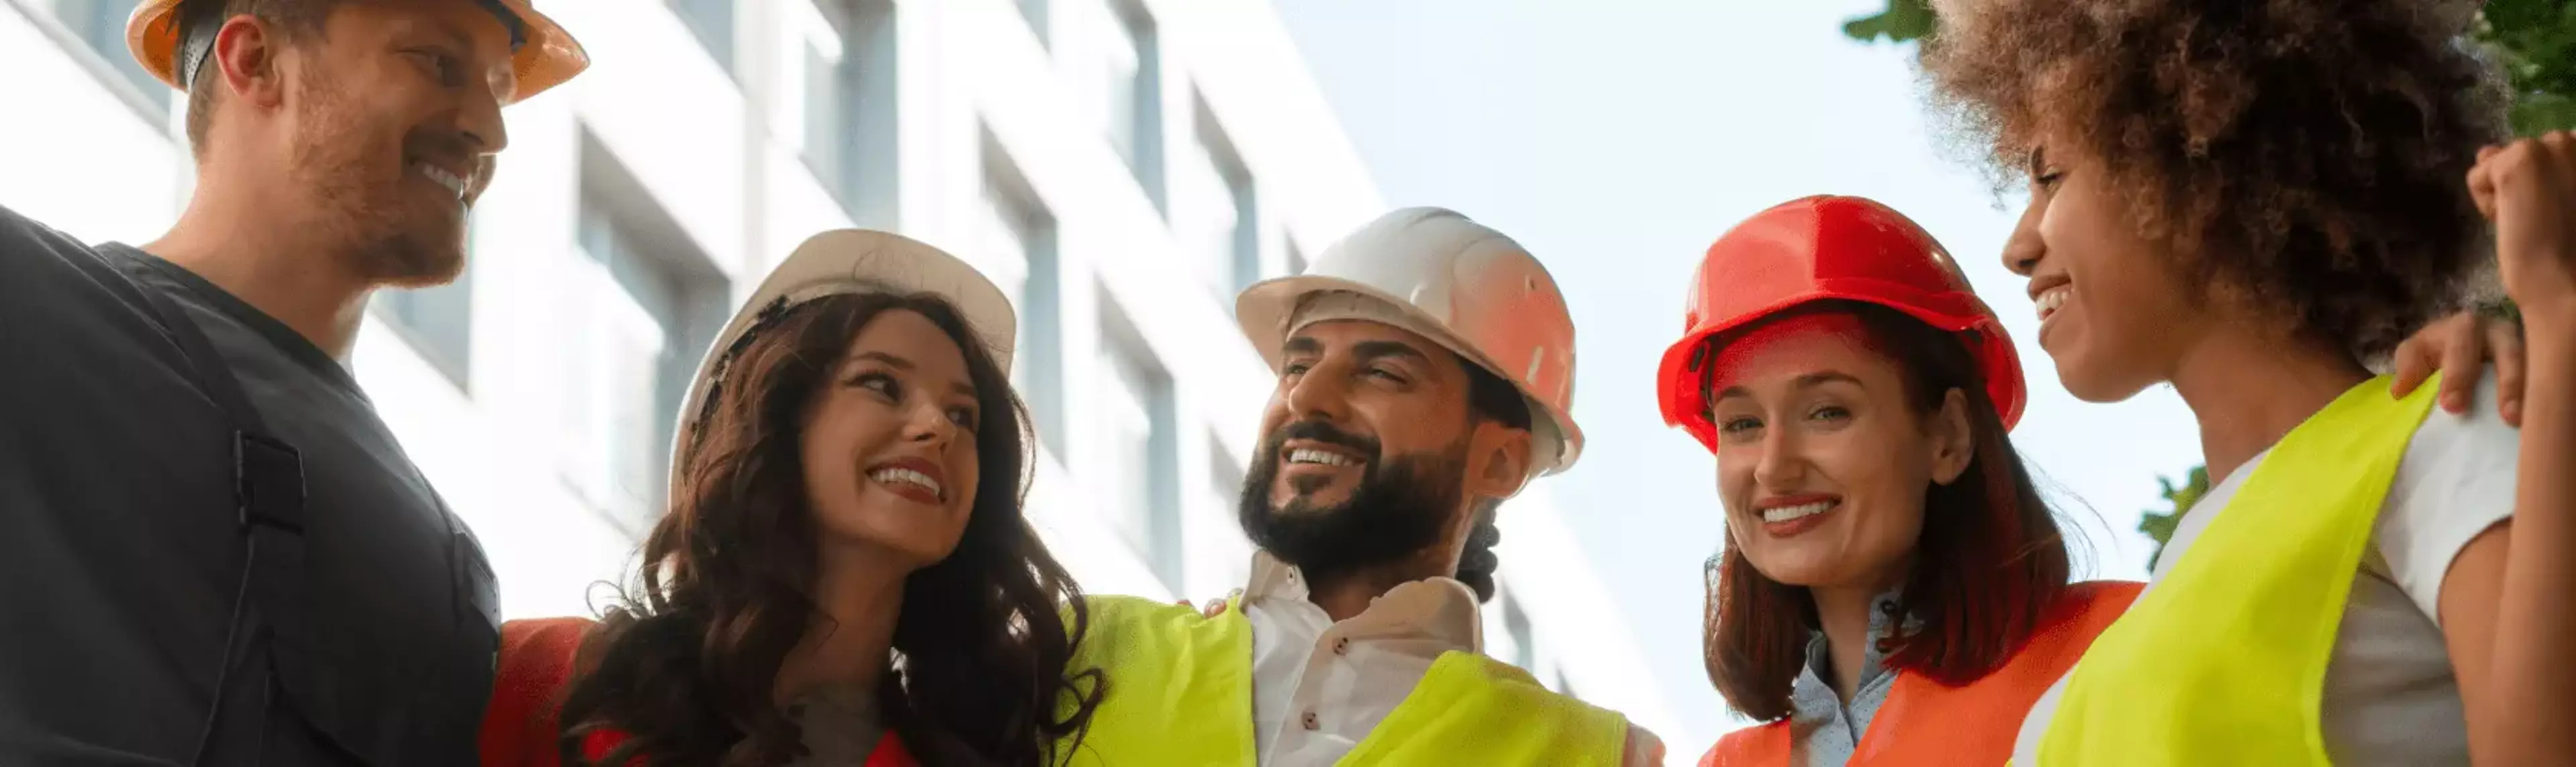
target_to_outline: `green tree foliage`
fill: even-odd
[[[2162,495],[2171,505],[2170,511],[2145,510],[2137,529],[2148,536],[2155,544],[2147,565],[2153,568],[2183,515],[2210,490],[2208,475],[2204,467],[2194,467],[2187,472],[2187,481],[2178,487],[2170,477],[2158,477],[2163,487]]]

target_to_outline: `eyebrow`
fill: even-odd
[[[1362,363],[1392,358],[1407,358],[1428,364],[1430,356],[1411,345],[1400,341],[1372,340],[1358,342],[1352,345],[1350,353]],[[1295,336],[1283,343],[1283,354],[1321,354],[1324,350],[1324,345],[1316,339],[1306,336]]]
[[[1828,370],[1801,375],[1793,380],[1793,387],[1799,389],[1808,389],[1834,382],[1840,382],[1858,386],[1862,385],[1855,377],[1841,372]],[[1751,391],[1742,384],[1725,388],[1712,401],[1722,400],[1735,397],[1751,397]]]
[[[915,372],[918,368],[911,360],[889,353],[880,351],[864,351],[853,355],[844,362],[874,361],[903,372]],[[959,382],[952,385],[953,391],[971,398],[977,396],[976,388],[969,382]]]

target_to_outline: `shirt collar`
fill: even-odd
[[[1348,637],[1403,636],[1427,638],[1457,650],[1482,654],[1482,623],[1480,603],[1471,588],[1451,577],[1434,577],[1401,584],[1372,599],[1369,608],[1338,625]],[[1311,593],[1301,569],[1265,551],[1256,551],[1241,604],[1268,608],[1311,609],[1320,618],[1323,610],[1311,602]]]

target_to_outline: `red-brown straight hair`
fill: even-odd
[[[2034,630],[2042,613],[2067,587],[2071,563],[2061,530],[2010,442],[1978,367],[1961,339],[1891,309],[1854,302],[1824,302],[1781,315],[1825,311],[1853,313],[1863,321],[1873,347],[1896,362],[1907,384],[1909,402],[1920,416],[1930,417],[1952,389],[1966,395],[1975,448],[1971,462],[1956,482],[1929,487],[1912,570],[1905,579],[1897,611],[1913,625],[1889,638],[1888,666],[1954,686],[1976,681],[2001,666]],[[1703,657],[1711,679],[1730,707],[1760,722],[1788,717],[1792,686],[1806,660],[1805,648],[1819,621],[1807,588],[1786,585],[1764,576],[1731,544],[1708,565]]]

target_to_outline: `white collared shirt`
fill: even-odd
[[[1472,589],[1455,579],[1438,577],[1401,584],[1378,597],[1360,614],[1338,623],[1310,599],[1309,587],[1299,569],[1258,551],[1240,604],[1253,631],[1252,663],[1254,724],[1258,761],[1262,767],[1327,767],[1340,759],[1403,702],[1444,651],[1482,653],[1480,605]],[[1626,765],[1660,764],[1662,745],[1650,734],[1631,725],[1626,748]]]

